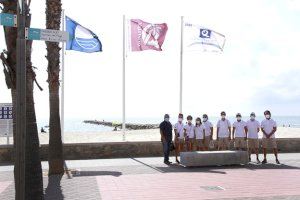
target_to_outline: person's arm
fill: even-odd
[[[273,127],[273,129],[271,133],[269,134],[269,138],[277,131],[277,127]]]
[[[244,127],[245,135],[245,141],[247,139],[248,131],[248,130],[247,126]]]
[[[265,138],[269,138],[268,134],[266,133],[263,127],[261,129],[262,133],[267,137]]]
[[[231,140],[231,126],[228,127],[229,133],[229,140]]]
[[[219,140],[219,127],[217,127],[217,140]]]
[[[161,141],[164,142],[166,141],[164,134],[162,130],[160,130],[161,137]]]
[[[176,127],[174,129],[175,139],[177,139],[179,134],[178,135],[178,131]]]
[[[233,125],[232,136],[233,141],[235,139],[234,135],[235,133],[235,129],[236,129]],[[230,129],[229,131],[229,140],[230,138]]]
[[[212,141],[213,138],[213,127],[209,128],[211,129],[211,134],[210,135]]]

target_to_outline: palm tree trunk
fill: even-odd
[[[36,121],[33,92],[34,81],[35,74],[31,67],[32,67],[30,59],[30,52],[28,47],[26,60],[27,64],[27,68],[26,99],[26,145],[25,178],[26,182],[25,189],[26,200],[38,200],[43,199],[43,181],[41,164],[39,150],[39,144],[38,131]],[[30,51],[32,46],[28,44],[32,42],[27,42],[27,46],[30,46]]]
[[[64,169],[63,148],[61,136],[60,111],[59,104],[59,83],[60,61],[60,50],[59,43],[50,42],[46,42],[47,49],[48,71],[49,97],[50,106],[49,139],[49,152],[48,156],[49,164],[49,175],[58,174],[64,174]],[[61,0],[46,0],[46,29],[52,29],[59,30],[61,22]]]
[[[27,116],[26,121],[26,146],[25,153],[26,151],[25,164],[25,180],[26,184],[25,189],[25,200],[38,200],[43,199],[43,184],[42,171],[39,152],[39,143],[38,132],[36,122],[35,109],[34,105],[33,90],[33,85],[35,78],[35,73],[34,73],[31,61],[31,53],[32,41],[27,41],[26,58],[26,67],[27,71],[26,82],[26,112]],[[5,39],[6,41],[7,51],[1,54],[1,59],[5,67],[6,73],[5,72],[7,86],[11,90],[13,107],[14,121],[15,123],[16,93],[17,95],[16,86],[16,49],[17,29],[12,27],[4,27]],[[9,13],[16,14],[17,1],[3,1],[3,13]],[[30,20],[29,9],[27,9],[26,27],[30,27]],[[16,133],[14,124],[14,149],[15,147],[15,137]],[[15,175],[15,180],[17,178]]]

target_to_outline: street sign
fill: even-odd
[[[30,40],[41,40],[53,42],[65,42],[69,40],[69,33],[65,31],[56,30],[50,29],[45,29],[29,28],[25,28],[25,39]]]
[[[0,21],[1,25],[5,26],[16,27],[17,27],[17,15],[6,13],[0,13]]]

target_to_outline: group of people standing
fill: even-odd
[[[271,117],[271,112],[267,109],[264,113],[265,119],[260,123],[255,119],[256,115],[253,111],[250,115],[250,118],[247,122],[243,121],[240,113],[236,113],[236,120],[231,126],[231,122],[226,118],[226,114],[223,110],[221,113],[221,118],[217,123],[216,128],[217,150],[228,150],[230,147],[230,142],[233,141],[236,150],[244,150],[249,152],[249,163],[251,160],[251,154],[255,152],[257,163],[260,163],[259,156],[259,139],[258,134],[261,129],[263,134],[262,143],[264,158],[262,162],[264,164],[268,162],[266,157],[268,148],[272,148],[276,159],[276,163],[279,165],[277,145],[275,137],[275,133],[277,130],[276,122]],[[193,125],[193,117],[190,115],[187,116],[187,122],[184,124],[184,116],[180,113],[178,116],[178,122],[173,126],[170,122],[170,115],[165,113],[164,120],[160,125],[161,140],[163,145],[164,155],[164,164],[171,164],[169,157],[170,150],[173,139],[173,130],[174,132],[174,138],[176,162],[179,163],[178,154],[183,151],[206,151],[214,148],[213,136],[214,130],[213,124],[209,120],[207,114],[203,114],[202,119],[197,117]]]

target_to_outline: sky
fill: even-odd
[[[127,19],[136,18],[153,23],[167,23],[169,28],[161,51],[128,52],[126,60],[126,118],[163,118],[164,113],[170,113],[172,118],[178,115],[179,107],[180,34],[180,17],[184,16],[185,22],[195,23],[226,35],[226,43],[222,54],[205,52],[183,52],[183,112],[186,116],[190,114],[199,116],[206,113],[212,116],[218,116],[221,111],[225,110],[227,114],[232,116],[239,112],[247,116],[253,111],[260,115],[267,109],[271,110],[274,115],[300,115],[300,61],[299,57],[300,47],[300,1],[292,0],[229,0],[225,1],[219,0],[204,1],[200,0],[188,0],[168,1],[154,0],[150,1],[140,0],[122,0],[98,1],[86,0],[84,4],[77,3],[73,0],[63,0],[63,6],[65,14],[97,34],[103,44],[103,52],[89,54],[66,50],[65,61],[65,119],[104,119],[109,118],[122,119],[122,36],[123,14]],[[37,79],[44,90],[34,89],[36,111],[38,120],[49,118],[49,112],[47,74],[47,65],[45,43],[41,41],[33,41],[32,63],[36,67]],[[32,28],[45,28],[45,1],[32,1],[31,7],[32,19]],[[0,78],[0,102],[11,102],[10,92],[6,87],[3,74],[1,69]],[[6,49],[2,28],[0,34],[0,49]]]

